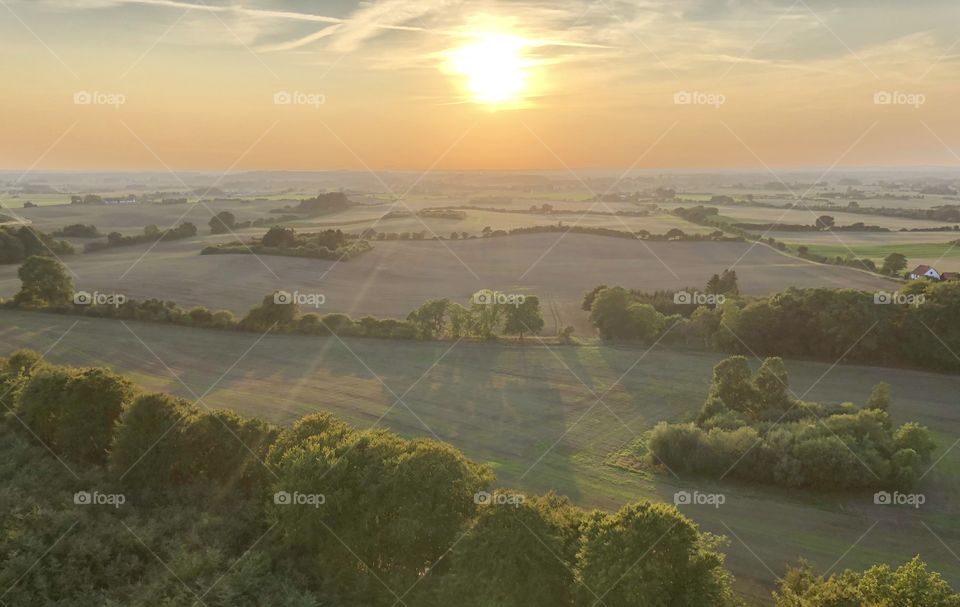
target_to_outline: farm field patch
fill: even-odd
[[[241,255],[199,255],[203,244],[232,239],[231,234],[160,243],[150,250],[145,244],[65,257],[77,287],[88,291],[119,292],[136,299],[157,298],[176,301],[183,306],[201,305],[244,313],[267,294],[279,289],[323,293],[327,299],[320,313],[341,312],[356,316],[403,316],[430,298],[445,297],[465,304],[478,289],[492,288],[507,292],[533,294],[557,306],[556,322],[574,325],[579,336],[592,336],[579,307],[583,294],[599,284],[622,285],[643,290],[701,288],[712,275],[734,266],[742,293],[767,294],[793,286],[804,287],[827,286],[873,290],[894,288],[898,283],[853,269],[817,264],[778,253],[768,246],[734,242],[649,242],[581,234],[546,233],[460,241],[403,241],[375,242],[373,250],[349,261],[340,262],[290,257]],[[10,297],[20,288],[16,265],[0,266],[0,295]],[[547,332],[557,329],[547,314]]]

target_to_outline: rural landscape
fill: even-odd
[[[527,2],[248,2],[0,0],[1,73],[18,91],[0,101],[0,549],[0,605],[635,607],[960,607],[960,123],[956,119],[956,6],[931,0],[913,5],[799,2]]]

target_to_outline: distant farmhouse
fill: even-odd
[[[960,280],[960,273],[956,272],[945,272],[941,273],[931,266],[925,265],[919,265],[909,275],[910,279],[918,279],[925,278],[940,281],[945,281]]]
[[[137,200],[135,196],[131,195],[124,197],[111,197],[103,198],[103,204],[136,204]]]
[[[123,204],[136,204],[138,201],[134,195],[129,195],[121,197],[102,197],[97,195],[89,194],[84,196],[71,196],[71,204],[84,205],[91,205],[108,204],[112,205]]]

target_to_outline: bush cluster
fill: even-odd
[[[335,260],[348,260],[372,249],[372,245],[366,240],[354,235],[344,233],[340,230],[327,230],[317,233],[307,233],[297,234],[293,228],[274,226],[269,229],[262,238],[245,242],[235,241],[205,247],[200,253],[205,254],[244,254],[275,255]]]
[[[767,358],[754,375],[744,356],[727,358],[716,366],[708,396],[695,422],[683,424],[660,423],[650,433],[645,447],[638,443],[637,450],[649,449],[649,464],[662,464],[675,471],[720,477],[727,476],[752,482],[825,491],[862,488],[909,488],[929,465],[935,445],[927,428],[911,422],[894,430],[888,412],[890,401],[889,386],[879,383],[865,408],[849,403],[830,406],[800,401],[790,391],[787,373],[781,358]]]
[[[84,246],[84,252],[93,252],[110,248],[160,241],[169,241],[194,237],[197,233],[197,227],[192,222],[183,222],[177,227],[161,230],[155,225],[146,226],[142,234],[131,236],[125,236],[117,232],[112,232],[107,235],[106,241],[96,241],[88,243]]]

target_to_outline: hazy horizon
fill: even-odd
[[[306,3],[295,0],[250,1],[235,5],[167,0],[97,0],[89,2],[7,0],[0,6],[1,76],[12,92],[0,98],[5,136],[0,144],[0,166],[29,169],[136,170],[316,170],[328,167],[359,170],[537,170],[619,166],[652,169],[771,169],[775,167],[946,166],[959,162],[960,127],[952,115],[959,92],[960,41],[954,32],[960,5],[938,0],[905,6],[890,2],[796,0],[643,2],[460,2],[441,0]]]

